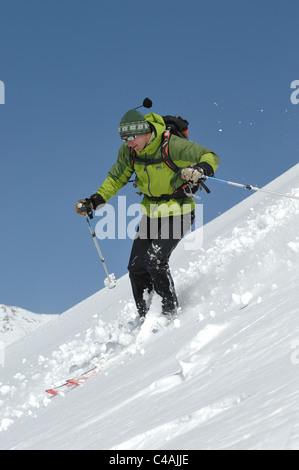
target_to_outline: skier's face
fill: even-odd
[[[149,134],[135,136],[137,137],[132,141],[127,141],[127,145],[131,148],[135,149],[137,152],[141,152],[145,147],[148,143],[150,139],[151,135],[151,133],[147,133]]]

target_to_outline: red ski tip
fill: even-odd
[[[45,391],[50,394],[56,396],[60,394],[56,391],[57,390],[52,389],[49,389]]]
[[[78,386],[82,385],[81,384],[79,380],[74,380],[70,379],[65,381],[67,382],[67,383],[71,385]]]

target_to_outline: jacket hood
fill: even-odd
[[[156,136],[155,137],[142,151],[143,152],[138,153],[139,155],[152,154],[158,149],[161,144],[161,139],[163,134],[166,129],[166,126],[162,116],[159,115],[154,113],[150,113],[146,115],[145,114],[145,118],[147,122],[148,122],[154,127]]]

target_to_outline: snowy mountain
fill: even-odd
[[[174,323],[153,333],[153,326],[159,322],[159,299],[155,297],[147,319],[140,329],[133,329],[128,323],[135,316],[128,276],[119,279],[115,289],[104,289],[6,349],[4,366],[0,372],[0,449],[105,449],[112,451],[154,449],[183,450],[202,449],[299,449],[299,404],[298,400],[299,330],[298,314],[299,280],[299,201],[257,193],[204,227],[204,246],[187,252],[183,241],[174,253],[171,263],[181,308],[180,316]],[[95,366],[101,365],[102,371],[81,385],[60,396],[52,397],[44,391]],[[267,189],[299,195],[299,164],[269,185]]]
[[[0,341],[4,342],[6,346],[33,332],[37,328],[42,325],[54,319],[54,315],[39,314],[33,313],[24,309],[17,307],[6,306],[0,304]]]

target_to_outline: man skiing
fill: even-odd
[[[124,142],[119,151],[117,160],[109,172],[107,177],[96,193],[89,198],[76,202],[76,213],[86,216],[113,197],[130,179],[134,171],[136,175],[135,184],[144,196],[141,205],[143,214],[133,244],[128,267],[133,294],[139,316],[144,318],[150,307],[150,298],[154,291],[161,297],[162,314],[171,317],[175,316],[178,306],[178,301],[169,267],[169,258],[174,249],[193,223],[195,203],[190,191],[200,185],[201,176],[213,176],[219,164],[219,158],[217,154],[191,141],[172,134],[168,135],[167,148],[163,145],[166,127],[163,117],[152,112],[144,116],[136,109],[128,111],[122,118],[119,127],[119,133]],[[167,155],[165,160],[165,150]]]

